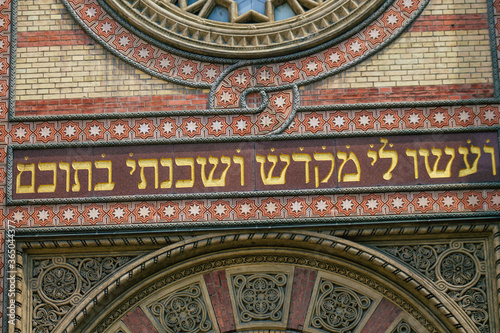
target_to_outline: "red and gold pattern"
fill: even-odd
[[[436,214],[500,211],[500,190],[480,190],[450,191],[428,191],[389,193],[313,195],[286,197],[254,197],[246,198],[160,201],[87,204],[40,205],[7,207],[5,213],[7,218],[20,228],[47,226],[71,226],[91,224],[133,224],[170,222],[174,223],[191,222],[236,221],[256,220],[262,217],[266,219],[292,219],[299,218],[307,220],[322,217],[342,216],[347,217],[380,216],[390,220],[392,215],[397,220],[399,215]]]

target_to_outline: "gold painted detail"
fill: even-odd
[[[351,29],[379,7],[383,0],[270,0],[265,2],[265,10],[261,13],[252,9],[240,14],[238,3],[232,0],[200,0],[196,1],[174,0],[107,0],[108,4],[127,21],[151,37],[169,45],[199,54],[233,58],[249,58],[273,56],[286,54],[312,47],[331,39]],[[275,21],[275,9],[281,5],[289,6],[294,16],[282,20]],[[210,19],[210,15],[216,6],[223,8],[228,12],[228,22],[221,22]]]
[[[106,257],[84,258],[70,258],[57,257],[50,259],[34,259],[33,264],[31,284],[32,290],[33,310],[32,333],[52,332],[59,322],[71,309],[74,305],[78,304],[89,290],[114,271],[125,264],[133,258],[131,257]]]
[[[478,328],[480,332],[490,332],[488,308],[489,308],[487,295],[494,291],[488,291],[486,280],[486,261],[483,243],[466,243],[454,241],[447,244],[430,244],[410,246],[409,245],[384,247],[382,249],[415,268],[421,273],[433,281],[438,289],[446,293],[463,309]]]
[[[201,287],[196,283],[186,288],[173,293],[166,298],[151,304],[148,308],[151,313],[165,331],[169,333],[200,332],[209,332],[213,331],[212,324],[208,316],[207,307],[202,297]]]
[[[310,326],[329,332],[338,333],[353,332],[363,318],[367,311],[373,303],[371,299],[356,292],[351,289],[336,285],[330,281],[322,280],[319,285],[319,290],[310,322]]]
[[[288,279],[287,275],[281,273],[277,274],[269,274],[260,273],[249,275],[238,275],[233,278],[233,286],[235,293],[235,297],[237,305],[238,317],[241,323],[248,323],[252,321],[263,321],[267,320],[273,322],[280,322],[283,318],[283,308],[285,297],[285,290]]]

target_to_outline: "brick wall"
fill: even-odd
[[[207,108],[207,90],[193,89],[170,83],[153,77],[138,70],[116,58],[86,35],[57,0],[47,0],[40,4],[36,1],[21,1],[18,11],[19,26],[18,30],[16,109],[17,115],[117,112],[198,110]],[[317,105],[323,103],[389,102],[423,100],[489,98],[493,93],[486,1],[432,1],[413,25],[400,38],[378,53],[353,68],[336,75],[302,87],[302,105]],[[39,100],[52,100],[48,104]]]
[[[85,109],[89,103],[102,103],[100,98],[113,97],[165,96],[174,95],[180,100],[180,96],[200,94],[203,99],[208,91],[204,91],[174,84],[155,78],[136,69],[113,56],[101,46],[96,44],[74,21],[61,3],[57,0],[37,1],[21,1],[18,10],[18,42],[16,72],[16,99],[19,103],[21,115],[26,115],[26,106],[38,100],[62,100],[56,104],[64,105],[58,109],[64,114],[73,108],[63,106],[77,99],[87,99],[81,106]],[[206,109],[206,101],[193,108]],[[128,103],[129,99],[122,99],[119,103]],[[93,109],[101,109],[103,105],[96,105]],[[48,109],[41,109],[43,115]],[[145,108],[151,105],[143,104]],[[115,99],[109,103],[116,103]]]
[[[153,333],[157,333],[157,331],[149,319],[140,307],[138,307],[133,310],[127,313],[122,320],[125,324],[131,331],[133,333],[146,333],[144,332]]]

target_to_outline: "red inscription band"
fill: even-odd
[[[14,150],[12,176],[13,200],[172,194],[219,192],[245,192],[304,189],[327,189],[353,187],[491,182],[500,181],[498,154],[498,138],[496,132],[481,133],[435,134],[412,136],[401,136],[342,138],[258,142],[161,145]]]

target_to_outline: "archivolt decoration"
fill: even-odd
[[[92,288],[78,304],[72,304],[58,320],[57,326],[50,332],[105,332],[113,323],[146,300],[151,304],[151,298],[173,285],[179,285],[187,278],[192,279],[213,272],[235,268],[285,265],[320,272],[352,281],[369,289],[412,317],[414,322],[429,332],[458,332],[469,333],[479,331],[477,326],[470,323],[465,313],[450,305],[450,299],[454,297],[457,302],[471,302],[467,294],[461,299],[453,293],[460,291],[448,291],[449,296],[443,293],[428,279],[415,274],[402,265],[377,250],[339,238],[305,231],[291,233],[277,231],[270,233],[225,233],[195,237],[163,248],[132,261],[127,266],[119,267],[96,288]],[[358,321],[358,315],[367,309],[371,301],[358,291],[346,290],[336,287],[346,287],[330,279],[323,279],[336,288],[323,287],[323,303],[331,305],[336,302],[345,306],[344,316],[337,321],[346,327]],[[57,264],[48,262],[35,278],[39,278],[43,272],[52,272],[54,276],[65,277],[68,284],[73,284],[61,293],[51,293],[62,300],[66,299],[81,287],[74,284],[70,274],[56,274],[52,267],[63,267],[72,273],[67,262],[61,260]],[[454,251],[479,254],[479,248],[449,246],[449,252],[443,251],[445,259]],[[175,293],[160,299],[164,306],[170,306],[165,301]],[[276,279],[274,286],[281,284],[282,279]],[[483,270],[481,263],[476,261],[476,267]],[[276,273],[263,273],[276,278]],[[190,297],[183,296],[186,303]],[[470,290],[478,288],[476,284]]]

